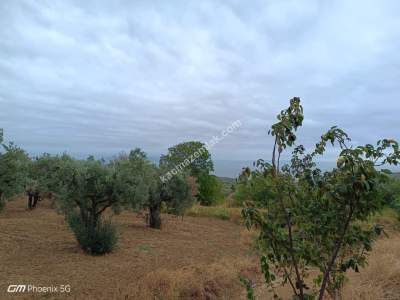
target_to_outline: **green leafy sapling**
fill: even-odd
[[[282,278],[281,284],[290,286],[293,292],[293,299],[322,299],[327,292],[335,299],[344,283],[346,271],[350,269],[357,271],[366,263],[367,253],[371,251],[373,242],[382,231],[381,227],[377,225],[371,226],[366,222],[370,216],[379,211],[385,203],[379,191],[380,184],[388,177],[376,168],[385,164],[398,164],[400,157],[398,142],[386,139],[377,142],[377,146],[350,146],[351,140],[343,130],[333,127],[323,136],[311,153],[306,153],[305,148],[301,145],[294,148],[290,162],[281,168],[280,163],[281,155],[287,148],[295,145],[296,137],[295,132],[302,124],[304,117],[300,99],[296,97],[291,99],[289,108],[278,114],[278,122],[273,125],[269,133],[274,137],[274,144],[271,164],[259,159],[256,164],[257,168],[251,172],[249,185],[258,188],[250,194],[250,199],[242,213],[248,227],[255,226],[260,229],[258,244],[263,254],[261,258],[261,267],[267,284],[278,298],[275,289],[277,277]],[[324,154],[328,142],[339,147],[340,153],[335,169],[323,172],[317,167],[315,161],[317,157]],[[315,276],[315,269],[320,272]]]

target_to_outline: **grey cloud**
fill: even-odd
[[[276,115],[294,95],[302,97],[306,115],[304,127],[298,134],[307,146],[312,146],[320,135],[332,125],[339,125],[349,131],[356,143],[368,143],[385,136],[399,139],[400,89],[400,20],[397,15],[400,5],[397,1],[256,1],[249,3],[241,1],[49,1],[37,2],[8,0],[0,3],[0,124],[8,137],[32,152],[54,152],[67,151],[86,154],[93,152],[108,154],[138,146],[155,156],[166,151],[169,146],[187,139],[207,141],[237,119],[242,121],[242,127],[213,148],[213,156],[217,159],[252,159],[269,156],[272,141],[266,134]]]

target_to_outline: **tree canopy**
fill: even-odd
[[[121,157],[112,163],[118,168],[118,174],[125,182],[125,188],[121,189],[121,193],[126,193],[126,200],[124,203],[135,210],[139,210],[145,208],[149,208],[149,225],[153,228],[161,228],[161,207],[163,202],[168,207],[168,211],[178,214],[182,214],[185,208],[191,205],[193,201],[191,190],[186,173],[173,175],[167,182],[162,182],[161,177],[164,172],[166,165],[161,166],[160,168],[156,166],[147,159],[145,153],[136,148],[127,156]]]
[[[161,156],[160,161],[160,166],[166,170],[171,171],[175,168],[177,168],[179,172],[183,171],[187,171],[192,176],[198,177],[202,174],[208,174],[214,170],[213,163],[211,159],[211,155],[207,149],[204,143],[197,141],[190,141],[188,142],[184,142],[169,148],[167,154]]]
[[[6,199],[10,198],[24,191],[26,182],[27,174],[28,170],[29,158],[26,152],[14,144],[10,143],[6,145],[1,143],[3,150],[0,154],[0,208],[1,210],[4,206]],[[0,139],[2,142],[2,130],[0,133]]]

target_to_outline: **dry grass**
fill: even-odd
[[[187,217],[188,216],[197,217],[202,217],[215,218],[223,220],[228,220],[232,221],[236,223],[240,223],[241,217],[241,208],[232,208],[221,206],[207,206],[195,205],[186,212]]]
[[[0,216],[0,299],[24,298],[29,299],[120,299],[245,299],[245,291],[238,279],[240,275],[250,278],[257,285],[256,292],[260,299],[270,299],[263,286],[257,257],[250,249],[255,232],[249,232],[234,222],[221,220],[209,213],[195,214],[207,216],[201,218],[185,216],[183,219],[163,214],[163,231],[154,230],[145,226],[143,219],[132,213],[126,212],[113,218],[120,233],[119,248],[113,253],[99,257],[92,257],[84,254],[77,245],[62,216],[56,214],[47,201],[39,202],[39,207],[33,211],[25,210],[25,200],[19,199],[9,203],[5,211]],[[345,299],[400,299],[400,234],[392,232],[389,238],[379,240],[370,258],[370,264],[358,274],[350,274],[350,280],[343,293]],[[17,283],[42,285],[71,284],[71,294],[23,294],[11,297],[5,292],[8,285]]]
[[[389,233],[389,238],[383,238],[376,243],[374,250],[370,256],[368,266],[360,271],[360,273],[353,273],[349,275],[350,279],[343,292],[344,299],[353,299],[378,300],[382,299],[400,300],[400,234]]]
[[[242,227],[231,222],[212,218],[176,217],[163,214],[163,231],[150,229],[145,224],[144,220],[133,213],[126,212],[112,218],[120,234],[119,247],[115,252],[101,257],[92,257],[85,254],[80,250],[72,234],[65,223],[63,217],[56,214],[47,201],[40,202],[38,208],[32,211],[26,210],[24,198],[8,203],[6,209],[0,216],[0,263],[1,267],[0,278],[0,299],[7,299],[6,287],[10,284],[32,284],[41,285],[70,284],[73,290],[69,296],[81,299],[111,299],[123,297],[127,294],[138,299],[142,299],[143,286],[148,286],[146,293],[152,295],[152,287],[157,291],[158,281],[151,278],[163,278],[170,283],[165,285],[165,294],[174,295],[187,284],[170,282],[185,277],[185,282],[194,281],[198,286],[188,284],[186,290],[193,288],[200,295],[212,294],[214,290],[217,294],[209,299],[219,299],[219,292],[209,285],[217,285],[213,280],[224,280],[237,287],[233,292],[241,290],[241,286],[237,279],[240,271],[239,267],[245,264],[239,261],[247,261],[249,251],[247,243],[243,243]],[[217,272],[204,272],[215,268],[225,272],[218,277]],[[196,279],[197,270],[205,270],[200,272],[204,277]],[[230,277],[225,275],[228,271],[232,273]],[[54,295],[58,299],[64,295]],[[226,265],[234,265],[227,269]],[[46,300],[53,295],[47,295]],[[224,261],[219,268],[220,261]]]
[[[235,299],[244,298],[244,289],[239,283],[238,276],[244,276],[252,278],[259,276],[258,265],[256,260],[248,258],[238,258],[236,259],[223,259],[219,262],[208,265],[191,265],[175,271],[164,269],[151,272],[145,275],[138,283],[139,288],[131,289],[120,294],[118,298],[133,299],[231,299]]]

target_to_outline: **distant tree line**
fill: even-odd
[[[58,155],[45,154],[31,159],[26,152],[13,144],[3,144],[3,131],[0,131],[0,142],[3,148],[0,154],[0,209],[5,206],[6,201],[22,193],[26,193],[29,209],[34,209],[40,199],[46,197],[50,199],[58,212],[64,214],[67,222],[74,233],[80,245],[87,253],[100,254],[111,251],[116,243],[117,238],[114,228],[110,222],[106,222],[102,216],[107,209],[111,210],[117,213],[124,209],[130,209],[135,211],[148,210],[147,219],[149,227],[158,229],[162,227],[161,213],[163,209],[169,213],[180,215],[197,200],[203,204],[213,204],[220,196],[220,190],[215,187],[215,177],[210,174],[213,170],[213,165],[210,154],[206,149],[186,168],[174,173],[167,181],[161,180],[163,175],[197,149],[205,146],[200,142],[187,142],[169,148],[168,154],[161,156],[159,167],[151,162],[143,151],[137,148],[126,154],[121,154],[110,161],[99,160],[91,156],[84,160],[78,160],[66,154]]]

